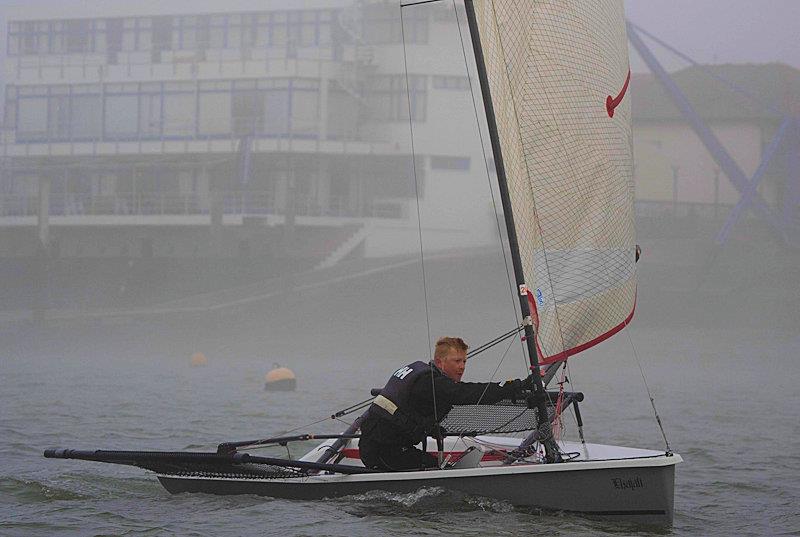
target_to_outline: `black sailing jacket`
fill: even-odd
[[[451,409],[453,405],[476,404],[491,404],[514,396],[514,387],[509,384],[455,382],[445,375],[432,363],[415,362],[396,371],[381,391],[388,399],[398,405],[393,415],[373,402],[367,417],[361,425],[362,442],[372,442],[382,444],[390,444],[396,447],[409,447],[424,441],[426,437]]]

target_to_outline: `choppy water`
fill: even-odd
[[[42,450],[51,447],[127,449],[213,449],[218,442],[276,434],[314,421],[367,396],[366,388],[376,385],[403,356],[403,348],[381,346],[382,320],[369,311],[343,320],[331,315],[328,331],[280,334],[265,328],[291,313],[304,300],[286,300],[273,313],[250,311],[226,319],[229,324],[187,319],[62,324],[43,330],[20,325],[2,328],[0,383],[0,535],[519,535],[523,534],[584,535],[647,534],[648,529],[613,525],[570,515],[545,514],[485,498],[457,495],[438,489],[424,489],[406,496],[379,492],[335,501],[301,502],[246,496],[169,495],[147,471],[97,463],[43,459]],[[800,530],[800,459],[795,448],[800,431],[797,419],[800,339],[796,332],[717,327],[676,329],[645,324],[630,333],[674,450],[686,459],[676,470],[675,525],[663,535],[797,535]],[[627,336],[619,336],[602,345],[594,355],[572,361],[574,387],[588,396],[582,408],[588,441],[658,448],[663,446]],[[292,367],[300,380],[296,393],[265,393],[262,378],[275,360]],[[349,356],[340,351],[358,328],[376,333],[371,355]],[[189,368],[189,355],[202,349],[211,359],[207,367]],[[326,420],[301,432],[336,432],[345,426]],[[476,381],[491,366],[472,361],[467,376]],[[295,446],[291,455],[299,455],[303,446]],[[324,299],[314,306],[326,310]]]

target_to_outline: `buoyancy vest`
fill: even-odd
[[[395,371],[379,394],[373,401],[369,409],[370,414],[393,424],[403,435],[418,441],[422,441],[435,423],[431,420],[426,420],[415,412],[409,411],[409,401],[413,384],[423,375],[430,375],[432,365],[420,361],[416,361]]]

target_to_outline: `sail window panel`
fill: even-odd
[[[199,93],[199,107],[198,130],[200,135],[230,135],[232,128],[232,111],[231,94],[226,92]]]
[[[139,100],[137,94],[119,95],[107,94],[105,100],[105,124],[104,126],[105,136],[112,139],[123,139],[136,137],[138,133],[138,121],[139,117],[138,104]]]
[[[163,115],[163,136],[169,136],[182,137],[193,136],[195,133],[195,97],[194,93],[184,92],[186,93],[165,93],[163,99],[164,108]]]
[[[48,99],[45,97],[20,97],[17,106],[17,138],[22,141],[33,141],[46,139],[48,131]]]
[[[72,136],[73,140],[91,140],[100,138],[101,134],[102,110],[103,110],[101,96],[98,94],[88,94],[84,95],[72,95],[72,108],[71,112],[72,120]]]

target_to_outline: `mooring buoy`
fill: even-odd
[[[190,365],[193,367],[204,366],[208,364],[208,358],[201,352],[196,352],[191,355],[190,361]]]
[[[269,391],[293,391],[296,387],[296,378],[294,373],[289,368],[283,367],[278,364],[274,364],[274,368],[265,375],[265,389]]]

